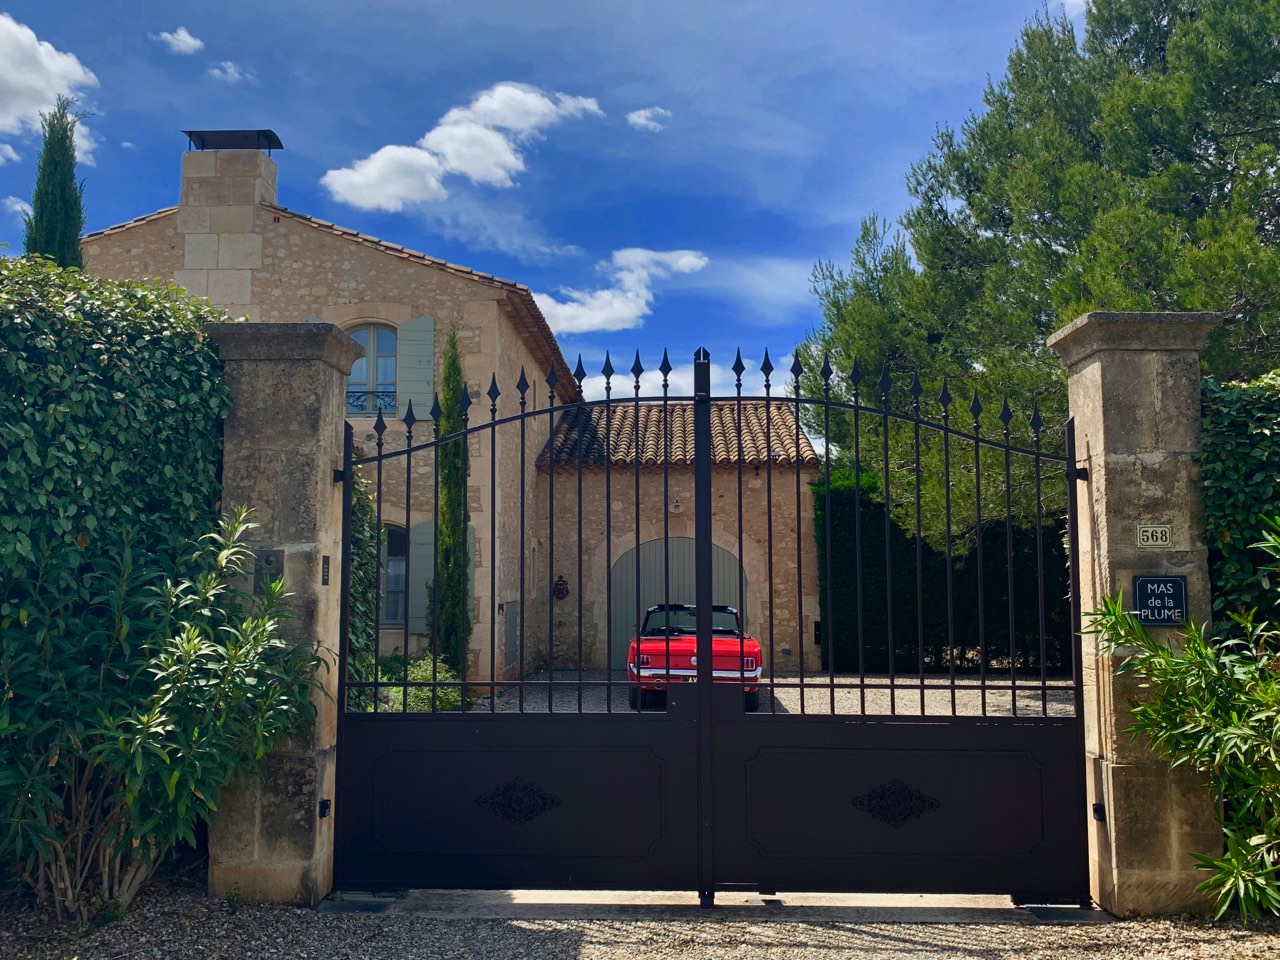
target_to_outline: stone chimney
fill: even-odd
[[[253,271],[262,267],[261,203],[275,203],[277,165],[264,150],[241,145],[254,142],[246,138],[271,134],[267,145],[280,145],[271,131],[196,131],[187,133],[193,144],[204,148],[184,153],[182,163],[182,179],[177,228],[184,241],[184,266],[173,278],[192,295],[207,297],[232,315],[257,320],[259,312],[253,290]]]

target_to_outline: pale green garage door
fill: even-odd
[[[695,603],[695,539],[674,537],[665,541],[658,539],[642,543],[639,548],[639,599],[641,618],[649,606],[662,603],[669,595],[669,603]],[[627,647],[636,630],[636,584],[637,550],[633,547],[614,563],[611,586],[612,668],[625,670]],[[713,544],[713,603],[739,607],[740,599],[737,579],[742,567],[734,554]],[[745,574],[742,574],[741,602],[744,609],[747,595]],[[669,594],[664,576],[664,555],[669,575]],[[750,629],[743,612],[744,628]]]

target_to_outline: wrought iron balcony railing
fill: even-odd
[[[362,415],[373,416],[380,412],[394,414],[397,408],[397,396],[395,390],[371,391],[347,390],[346,395],[347,411],[349,415]]]

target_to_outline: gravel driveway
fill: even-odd
[[[857,674],[807,675],[802,681],[798,675],[777,676],[775,689],[762,688],[759,712],[786,714],[896,715],[921,716],[920,693],[924,692],[924,714],[930,716],[952,715],[954,700],[946,678],[926,677],[922,686],[917,675],[898,676],[892,683],[888,676],[866,676],[864,685]],[[527,674],[523,697],[523,711],[535,713],[551,713],[576,713],[629,712],[626,671],[583,670],[581,685],[576,671],[563,671],[549,676],[544,670]],[[1042,690],[1038,682],[1019,678],[1017,696],[1019,716],[1072,716],[1073,697],[1069,682],[1049,679]],[[954,701],[956,715],[983,715],[983,693],[975,676],[958,678]],[[1008,674],[991,673],[986,693],[985,716],[1011,716],[1011,690],[991,689],[990,685],[1009,684]],[[496,712],[517,712],[522,708],[519,688],[508,686],[499,690],[495,705]],[[488,712],[488,697],[472,700],[470,710]],[[611,693],[606,695],[608,680],[612,681]]]
[[[305,958],[395,960],[483,958],[487,960],[559,960],[563,958],[639,960],[747,958],[777,960],[855,958],[925,960],[1048,960],[1052,958],[1271,960],[1280,956],[1280,924],[1209,924],[1193,920],[1136,921],[1075,925],[1020,923],[953,924],[739,921],[722,912],[694,920],[445,920],[403,913],[328,913],[296,908],[243,906],[233,913],[224,901],[206,897],[191,884],[152,884],[126,918],[74,939],[42,926],[28,913],[0,909],[0,958],[43,960],[152,960],[156,958]]]

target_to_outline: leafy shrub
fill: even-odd
[[[831,473],[831,604],[828,610],[826,523],[828,500],[824,481],[812,483],[822,629],[822,665],[827,668],[833,647],[837,671],[858,671],[860,664],[869,674],[889,671],[889,614],[893,617],[893,669],[915,673],[923,657],[925,671],[949,670],[953,653],[957,670],[977,670],[981,660],[981,645],[985,638],[988,667],[1009,665],[1009,545],[1004,518],[983,524],[981,569],[983,632],[979,634],[979,567],[974,534],[955,541],[950,562],[952,607],[949,623],[947,601],[948,558],[945,550],[902,529],[892,512],[886,531],[885,510],[878,481],[864,471],[856,481],[853,470],[842,468]],[[1070,670],[1070,614],[1067,602],[1068,570],[1061,531],[1046,524],[1037,542],[1036,528],[1017,525],[1011,532],[1013,559],[1014,666],[1037,672],[1043,659],[1046,671],[1055,675]],[[1045,655],[1040,653],[1040,571],[1044,571]],[[856,572],[860,564],[863,605],[859,621]],[[917,604],[919,590],[924,647],[921,651]]]
[[[242,510],[169,563],[124,538],[86,557],[76,547],[57,543],[35,556],[29,575],[9,588],[14,611],[0,618],[0,857],[16,864],[22,877],[59,915],[83,922],[99,910],[125,908],[162,856],[180,840],[192,844],[197,820],[207,821],[225,786],[252,775],[277,739],[306,727],[314,715],[310,699],[317,660],[308,649],[283,640],[275,607],[283,595],[279,581],[260,596],[248,596],[232,585],[253,571],[254,554],[239,541],[250,527]],[[81,592],[62,589],[69,576],[84,584]]]
[[[1137,674],[1149,697],[1132,705],[1134,720],[1130,733],[1147,738],[1153,747],[1176,765],[1189,764],[1204,773],[1223,814],[1226,851],[1222,855],[1196,854],[1198,865],[1212,874],[1199,889],[1216,897],[1218,917],[1235,905],[1244,920],[1265,913],[1280,914],[1280,751],[1280,629],[1249,611],[1230,615],[1235,625],[1232,636],[1208,635],[1204,626],[1187,625],[1176,643],[1153,639],[1119,597],[1108,599],[1095,621],[1094,632],[1104,635],[1109,652],[1133,650],[1118,670]],[[1260,549],[1274,558],[1280,558],[1280,519],[1266,519]],[[1269,588],[1272,604],[1280,590]]]
[[[378,683],[385,685],[377,689],[377,712],[399,712],[404,710],[406,691],[408,696],[408,711],[417,713],[458,711],[463,709],[464,699],[461,686],[437,686],[434,690],[434,711],[432,687],[410,687],[405,684],[457,684],[460,678],[441,657],[436,660],[434,674],[431,655],[409,658],[407,663],[401,655],[387,655],[375,660],[367,654],[360,654],[352,659],[360,661],[354,668],[361,675],[372,681],[376,665]],[[371,688],[350,691],[348,698],[348,709],[357,712],[374,712]],[[354,666],[349,661],[348,672],[349,677]]]
[[[1209,380],[1203,382],[1202,451],[1199,458],[1215,612],[1261,610],[1263,619],[1276,620],[1280,615],[1280,604],[1266,568],[1269,562],[1265,552],[1257,546],[1265,528],[1261,518],[1280,514],[1280,370],[1248,383],[1219,383]]]
[[[135,554],[172,554],[181,544],[214,527],[220,493],[221,423],[230,402],[216,350],[200,333],[203,322],[227,318],[205,302],[187,300],[176,286],[158,287],[104,280],[36,258],[0,258],[0,435],[0,587],[28,576],[44,551],[74,545],[88,562],[113,541],[112,531],[131,529]],[[58,576],[61,590],[81,591],[74,564],[44,567],[44,576]],[[16,613],[13,599],[0,591],[0,616]]]

